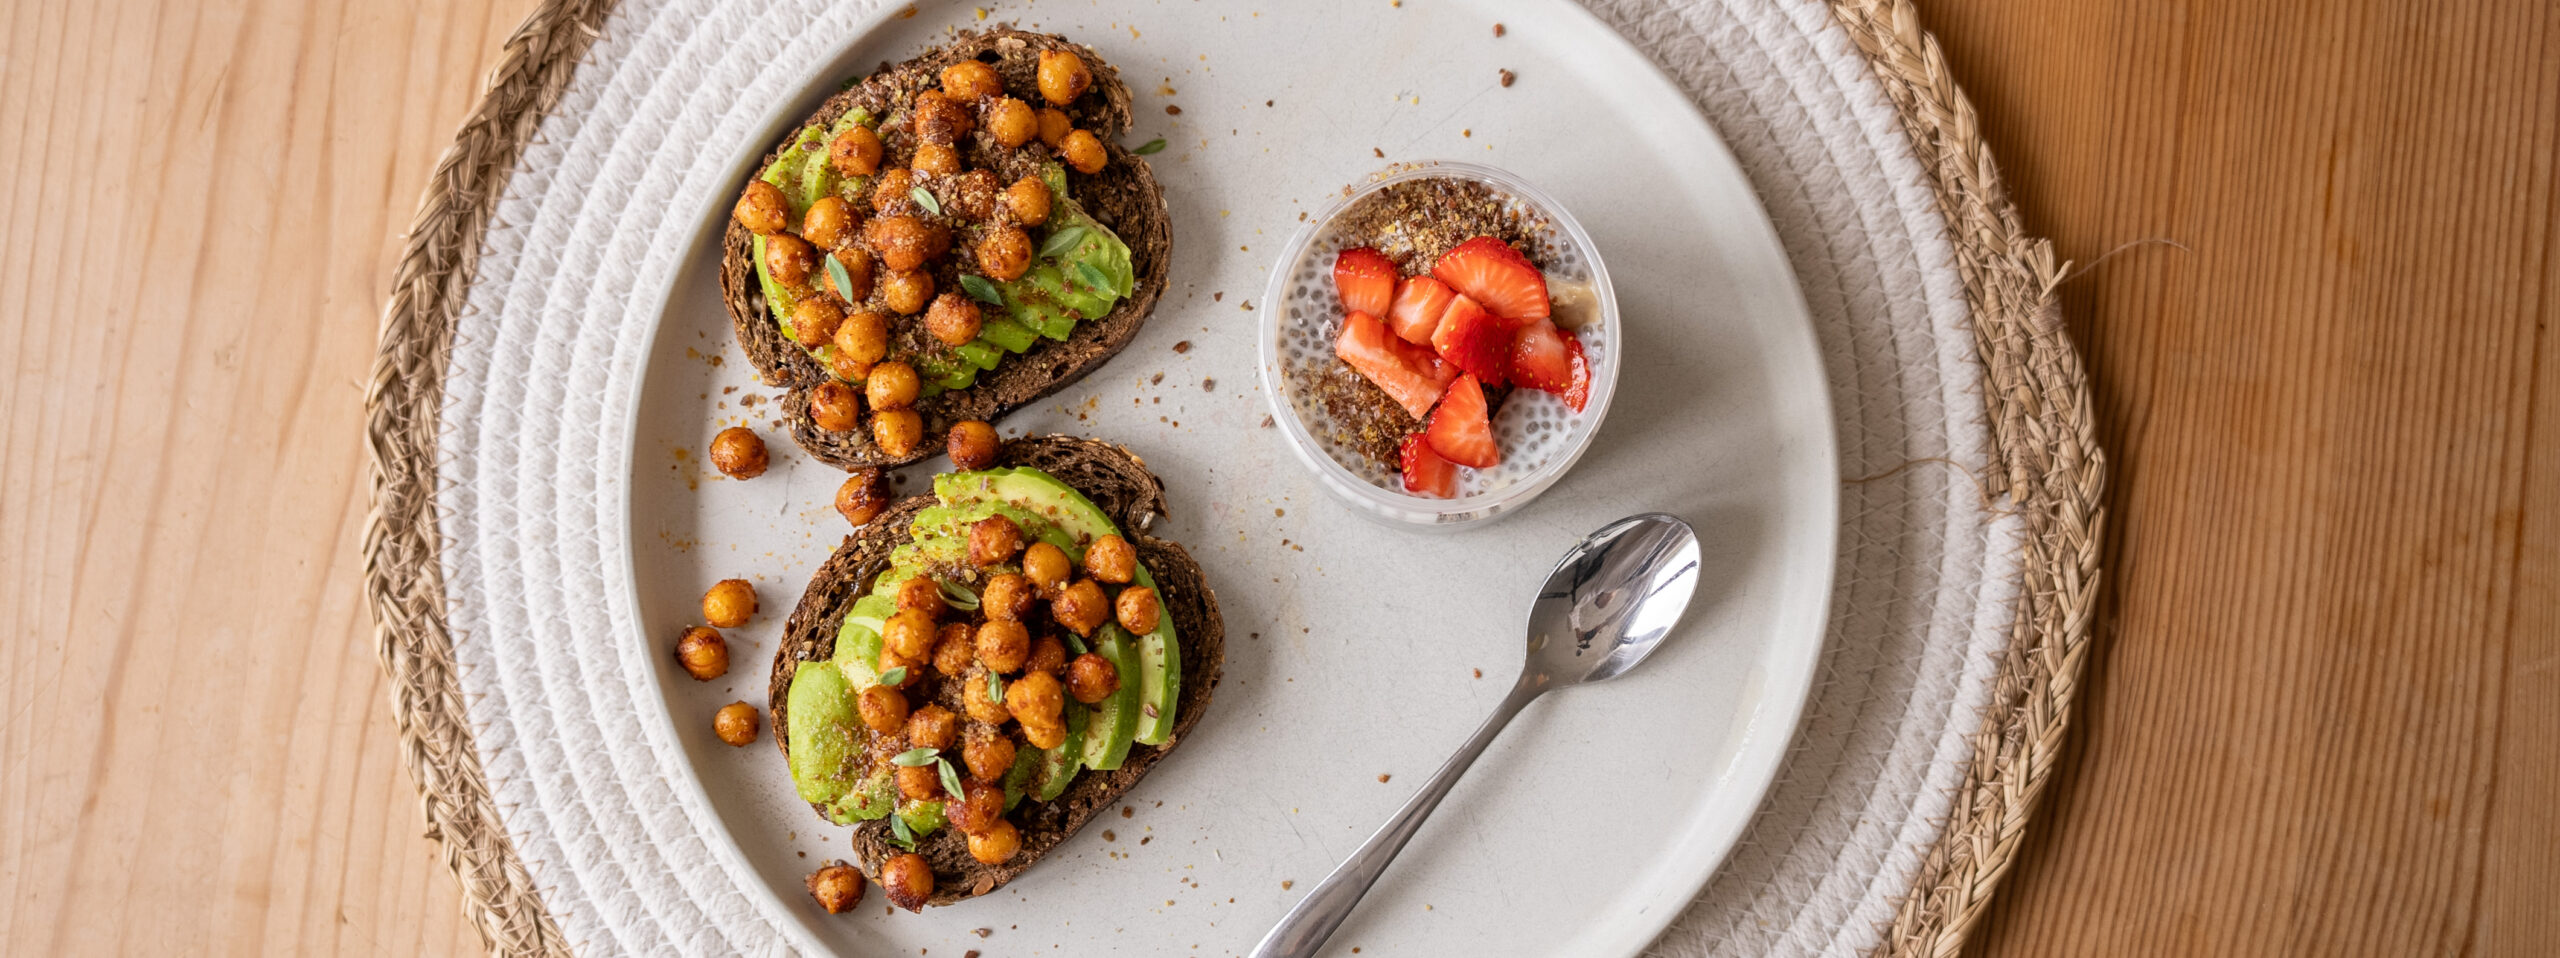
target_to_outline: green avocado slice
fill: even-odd
[[[1084,741],[1083,762],[1086,766],[1103,771],[1116,770],[1122,765],[1136,736],[1140,714],[1141,683],[1124,681],[1116,692],[1095,705]],[[1093,646],[1094,652],[1109,660],[1123,676],[1135,674],[1139,668],[1131,635],[1116,625],[1105,625]]]
[[[788,756],[795,787],[802,800],[814,803],[831,803],[843,797],[853,786],[852,775],[865,741],[866,730],[859,723],[853,689],[833,662],[803,662],[797,667],[787,694],[790,743]]]

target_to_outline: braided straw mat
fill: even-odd
[[[1590,0],[1590,7],[1687,88],[1760,190],[1812,308],[1834,394],[1843,472],[1839,572],[1822,672],[1787,764],[1746,835],[1696,902],[1652,947],[1657,954],[1955,954],[2005,874],[2049,775],[2081,676],[2096,588],[2103,474],[2086,381],[2050,295],[2060,270],[2047,243],[2023,234],[1965,99],[1907,0]],[[575,163],[597,188],[634,191],[661,132],[632,120],[700,88],[730,99],[789,95],[773,71],[733,55],[739,38],[800,32],[793,49],[829,49],[876,4],[783,0],[760,12],[698,0],[546,0],[509,39],[484,97],[434,170],[397,271],[367,398],[373,507],[365,538],[366,584],[405,751],[430,828],[488,945],[507,954],[599,952],[771,953],[781,939],[701,839],[701,813],[640,758],[576,761],[560,752],[563,737],[641,736],[635,719],[604,704],[565,716],[491,659],[490,646],[530,631],[553,643],[588,638],[563,621],[585,575],[602,591],[601,502],[523,487],[515,475],[588,469],[603,483],[621,471],[549,433],[537,449],[512,440],[529,405],[594,424],[603,380],[637,375],[637,349],[587,349],[519,314],[560,276],[561,239],[682,202],[633,194],[617,209],[580,208],[558,171]],[[546,354],[584,385],[527,387],[516,362]],[[557,542],[541,556],[492,531],[523,519]],[[610,249],[612,258],[665,264],[680,236],[646,249]],[[703,182],[696,205],[731,187]]]

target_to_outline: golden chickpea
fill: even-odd
[[[837,249],[853,238],[854,213],[850,203],[838,196],[824,196],[812,203],[804,218],[801,234],[806,240],[823,250]]]
[[[937,768],[929,764],[922,766],[899,766],[894,771],[895,782],[900,795],[912,801],[932,801],[944,797]]]
[[[998,621],[1018,621],[1037,597],[1036,589],[1027,578],[1017,573],[1006,573],[991,577],[981,594],[981,608],[988,619]]]
[[[858,360],[851,356],[840,351],[831,353],[827,358],[828,369],[835,378],[848,382],[858,382],[868,375],[869,365]]]
[[[701,610],[706,621],[715,628],[734,628],[744,625],[757,610],[757,599],[752,585],[745,580],[732,578],[720,581],[706,591],[701,600]]]
[[[1089,175],[1100,172],[1108,163],[1108,155],[1099,139],[1089,131],[1079,129],[1071,132],[1064,138],[1058,149],[1061,156],[1067,165],[1079,172]]]
[[[967,135],[974,128],[974,118],[968,107],[937,90],[927,90],[917,94],[911,105],[910,127],[921,144],[948,147]]]
[[[847,284],[834,291],[848,303],[859,303],[868,298],[874,286],[874,260],[869,251],[858,246],[848,245],[837,249],[831,254],[845,269]],[[829,287],[836,287],[831,272],[828,276]]]
[[[786,286],[797,287],[805,285],[817,267],[815,251],[804,239],[787,233],[776,233],[767,237],[766,264],[769,272],[776,281]]]
[[[919,210],[911,194],[914,183],[912,175],[907,169],[893,168],[880,173],[874,183],[870,198],[875,212],[878,216],[912,215]]]
[[[1034,641],[1031,654],[1024,667],[1029,670],[1056,673],[1067,667],[1066,648],[1056,636],[1041,636]]]
[[[1098,580],[1114,584],[1125,584],[1132,580],[1136,564],[1134,548],[1122,537],[1115,534],[1108,534],[1095,539],[1087,550],[1084,563],[1086,572]]]
[[[830,342],[846,315],[831,297],[813,296],[802,300],[794,306],[791,317],[791,325],[794,338],[804,346],[815,347]]]
[[[756,234],[769,236],[787,229],[791,205],[780,189],[770,182],[757,178],[748,183],[733,210],[733,220]]]
[[[923,422],[921,416],[912,409],[879,412],[874,415],[872,425],[874,442],[886,456],[902,458],[914,454],[923,441]]]
[[[1019,147],[1037,137],[1039,129],[1038,115],[1026,102],[1009,97],[1004,97],[993,102],[986,110],[984,127],[1001,145],[1008,148]]]
[[[881,865],[879,880],[883,892],[892,904],[913,912],[918,911],[934,894],[935,880],[931,865],[922,855],[911,852],[892,857]]]
[[[941,749],[950,747],[958,738],[959,718],[941,705],[929,704],[910,712],[905,731],[911,747]]]
[[[1004,202],[1015,223],[1025,226],[1039,226],[1045,224],[1050,214],[1053,197],[1046,183],[1036,176],[1026,175],[1007,188],[1004,194]]]
[[[1023,573],[1043,596],[1054,597],[1066,582],[1071,570],[1069,561],[1063,550],[1047,542],[1035,542],[1026,549],[1022,559]]]
[[[956,423],[947,435],[946,450],[955,468],[965,472],[991,468],[996,462],[1000,442],[991,425],[983,421],[971,420]]]
[[[923,269],[892,271],[881,277],[877,284],[883,305],[899,315],[913,315],[925,309],[936,292],[936,284],[931,273]]]
[[[757,710],[745,702],[734,702],[717,710],[713,719],[715,735],[724,743],[733,746],[744,746],[752,743],[757,738],[759,723]]]
[[[1031,671],[1013,679],[1006,689],[1005,704],[1014,717],[1026,726],[1047,726],[1061,724],[1064,694],[1061,684],[1055,676],[1047,672]]]
[[[944,344],[956,347],[977,339],[983,326],[980,307],[975,300],[959,293],[945,292],[936,297],[929,309],[924,320],[927,331]]]
[[[945,810],[949,822],[963,833],[972,835],[985,831],[995,823],[1004,820],[1004,788],[1000,785],[981,780],[963,783],[964,795],[957,801],[946,803]]]
[[[805,884],[813,899],[830,914],[840,914],[856,906],[862,898],[866,889],[865,880],[861,872],[849,865],[839,861],[830,864],[806,877]]]
[[[1117,619],[1122,628],[1136,635],[1144,635],[1155,631],[1160,620],[1160,606],[1158,596],[1152,588],[1132,586],[1123,590],[1114,601]]]
[[[948,249],[950,237],[948,229],[913,216],[898,215],[878,217],[867,222],[864,228],[866,239],[879,254],[881,264],[894,274],[919,268]]]
[[[1042,143],[1052,149],[1059,148],[1072,128],[1072,121],[1064,112],[1054,108],[1043,108],[1037,114],[1038,136]]]
[[[979,271],[996,280],[1007,281],[1018,279],[1027,272],[1034,251],[1027,233],[1012,224],[1001,224],[985,231],[974,249]]]
[[[675,648],[676,658],[689,675],[698,681],[709,681],[725,674],[729,666],[728,649],[724,638],[714,628],[694,627],[685,630]]]
[[[758,435],[747,427],[729,427],[716,434],[709,447],[709,456],[713,464],[722,474],[739,479],[750,479],[762,475],[769,466],[769,457],[764,443]]]
[[[812,390],[809,402],[809,415],[812,422],[822,430],[839,433],[851,431],[860,424],[860,407],[856,393],[845,383],[831,379],[818,385]]]
[[[901,656],[896,651],[884,648],[878,658],[879,671],[884,677],[898,670],[904,670],[901,680],[894,685],[901,690],[910,689],[922,682],[929,664],[926,660]]]
[[[884,362],[875,367],[865,383],[867,402],[876,410],[910,409],[916,399],[920,384],[914,369],[904,362]]]
[[[829,161],[838,172],[847,176],[869,176],[878,172],[883,153],[883,144],[875,131],[858,125],[835,137],[829,147]]]
[[[887,319],[874,311],[860,310],[847,315],[835,332],[832,343],[839,353],[861,364],[866,373],[887,354],[889,336]]]
[[[885,478],[880,470],[866,467],[853,471],[837,491],[834,502],[835,508],[853,527],[865,526],[878,516],[888,505],[891,497]]]
[[[989,698],[987,682],[988,673],[982,670],[972,670],[964,675],[962,683],[964,712],[972,719],[990,725],[1000,725],[1012,717],[1006,705]],[[1011,759],[1008,748],[1005,765],[1009,766]],[[974,735],[970,741],[972,749],[977,747]],[[973,770],[979,766],[973,761]]]
[[[1090,70],[1080,56],[1064,50],[1045,50],[1040,53],[1036,75],[1038,90],[1048,103],[1058,106],[1068,105],[1091,87],[1093,80]]]
[[[1028,723],[1020,726],[1025,742],[1035,748],[1046,749],[1057,747],[1063,743],[1068,732],[1061,720],[1045,723]]]
[[[998,781],[1011,767],[1017,758],[1015,744],[997,728],[999,721],[973,725],[969,728],[964,739],[963,760],[973,778],[985,781]],[[984,677],[982,672],[975,677],[973,684],[983,687]]]
[[[1008,820],[998,817],[992,824],[977,832],[964,832],[969,853],[976,861],[990,865],[1000,865],[1014,858],[1020,849],[1020,835],[1017,827]]]
[[[1023,536],[1019,526],[1009,518],[1001,515],[993,515],[972,524],[968,542],[968,557],[972,564],[983,567],[1009,562],[1022,547]]]
[[[931,614],[921,609],[904,609],[890,616],[883,625],[883,653],[893,653],[903,661],[920,662],[929,658],[938,637],[938,629]]]
[[[994,672],[1009,674],[1020,671],[1026,662],[1031,648],[1031,638],[1025,626],[1018,621],[990,620],[978,629],[975,641],[976,659]]]
[[[962,170],[960,157],[956,149],[950,145],[933,143],[924,143],[919,145],[911,158],[909,166],[915,173],[939,177],[956,177]]]
[[[1051,601],[1052,616],[1061,625],[1081,636],[1087,636],[1111,618],[1113,611],[1101,588],[1094,580],[1088,578],[1078,580],[1060,591]]]
[[[1110,660],[1098,654],[1088,653],[1076,658],[1068,668],[1067,688],[1077,701],[1089,705],[1097,703],[1109,697],[1119,689],[1120,681],[1117,668]]]
[[[883,735],[895,734],[903,729],[909,719],[909,705],[903,692],[887,685],[875,685],[863,691],[858,700],[858,710],[864,725],[875,733]]]
[[[940,75],[942,92],[952,98],[963,101],[972,101],[980,97],[1001,95],[1004,87],[999,76],[988,64],[974,60],[963,60],[945,68]]]
[[[938,619],[949,606],[937,581],[928,576],[919,575],[901,581],[895,591],[896,608],[900,611],[914,610],[925,613],[929,618]]]

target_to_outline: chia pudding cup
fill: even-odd
[[[1524,180],[1497,168],[1463,161],[1427,161],[1390,166],[1309,219],[1284,247],[1259,308],[1260,379],[1275,422],[1295,454],[1329,492],[1364,516],[1393,524],[1446,528],[1487,520],[1523,506],[1556,482],[1585,452],[1610,406],[1618,373],[1619,314],[1610,279],[1587,233],[1559,203]],[[1519,247],[1545,276],[1557,324],[1578,336],[1590,364],[1591,380],[1586,408],[1577,413],[1554,395],[1527,389],[1487,390],[1502,461],[1490,468],[1462,470],[1457,496],[1439,499],[1403,491],[1394,445],[1419,424],[1333,354],[1344,315],[1331,273],[1335,257],[1343,248],[1366,245],[1380,249],[1408,275],[1425,271],[1449,246],[1478,233],[1497,235]]]

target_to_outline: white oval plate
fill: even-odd
[[[1623,956],[1641,948],[1683,909],[1737,839],[1779,766],[1807,693],[1823,634],[1835,553],[1837,472],[1827,390],[1807,314],[1772,228],[1733,159],[1682,93],[1638,52],[1575,5],[1534,1],[1081,4],[991,4],[989,16],[1089,42],[1119,67],[1139,106],[1127,145],[1168,138],[1153,162],[1174,216],[1173,283],[1135,343],[1094,375],[1000,425],[1005,433],[1069,431],[1132,446],[1165,481],[1172,512],[1152,532],[1186,543],[1210,574],[1228,629],[1225,677],[1207,717],[1125,801],[1001,892],[954,907],[891,915],[875,891],[854,914],[827,917],[807,899],[801,877],[845,849],[844,834],[796,801],[771,738],[734,750],[711,737],[709,715],[732,699],[759,705],[779,630],[807,577],[847,530],[829,506],[841,474],[793,448],[732,338],[716,289],[717,238],[727,203],[706,211],[658,329],[633,431],[630,555],[643,642],[684,760],[665,774],[697,780],[776,920],[802,949],[858,954],[1240,954],[1412,792],[1500,699],[1520,662],[1523,615],[1555,556],[1586,532],[1633,511],[1664,510],[1689,519],[1704,537],[1704,579],[1685,625],[1647,666],[1619,682],[1555,695],[1533,706],[1486,755],[1332,942],[1334,953]],[[1438,157],[1490,161],[1544,186],[1588,226],[1619,285],[1628,351],[1618,401],[1589,455],[1536,504],[1482,527],[1429,536],[1362,521],[1328,498],[1262,419],[1250,302],[1300,216],[1384,162]],[[733,146],[739,181],[772,140],[842,82],[980,22],[968,3],[889,13],[832,63],[813,63],[806,94],[774,109],[768,137]],[[735,631],[730,675],[695,684],[664,653],[713,580],[754,580],[764,611]],[[720,427],[751,423],[774,448],[773,470],[753,482],[726,481],[703,465],[700,452]],[[904,490],[948,464],[938,459],[907,471]]]

